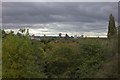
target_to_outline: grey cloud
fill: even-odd
[[[64,31],[79,32],[79,31],[88,32],[92,31],[97,32],[104,32],[107,30],[107,26],[106,21],[107,23],[109,19],[109,15],[112,13],[115,17],[115,18],[117,22],[118,8],[117,2],[50,2],[28,2],[13,2],[15,3],[9,2],[3,2],[2,10],[3,16],[2,15],[3,23],[3,28],[6,29],[12,29],[17,28],[15,29],[22,28],[28,28],[26,27],[38,29],[39,28],[46,28],[50,30],[60,32],[60,31]],[[29,24],[29,26],[7,26],[4,24],[9,24],[7,23],[14,24]],[[44,25],[34,26],[34,24],[51,24],[53,23],[57,23],[57,25],[53,25],[47,26]],[[61,26],[56,26],[58,25],[63,25]],[[90,23],[89,25],[87,24]]]
[[[117,14],[117,6],[116,8],[117,3],[85,3],[81,2],[75,3],[77,2],[69,3],[54,3],[36,3],[32,2],[31,4],[30,2],[24,3],[19,3],[21,2],[15,3],[10,2],[8,3],[3,3],[3,23],[35,23],[58,22],[71,22],[75,21],[80,22],[93,22],[97,20],[108,20],[108,17],[110,13],[114,13],[113,14],[116,18]]]
[[[120,0],[84,0],[86,1],[82,0],[3,0],[3,2],[118,2]]]

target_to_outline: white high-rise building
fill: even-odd
[[[74,35],[74,38],[77,38],[77,35]]]

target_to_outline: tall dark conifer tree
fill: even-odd
[[[117,29],[116,29],[114,15],[113,17],[111,13],[109,19],[108,32],[108,36],[107,34],[108,38],[108,39],[115,38],[117,35]]]

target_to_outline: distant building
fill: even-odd
[[[42,41],[41,40],[40,38],[34,38],[34,40]]]
[[[59,35],[60,39],[62,36],[62,34],[60,32]]]
[[[46,34],[44,34],[44,37],[46,37]]]
[[[29,34],[29,38],[33,40],[36,40],[41,41],[40,37],[38,36],[33,36],[35,35],[30,36]]]
[[[31,36],[34,37],[34,34]]]
[[[83,36],[85,35],[81,35],[81,38],[85,37]]]
[[[77,35],[74,35],[74,38],[77,38]]]

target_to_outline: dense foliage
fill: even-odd
[[[2,65],[3,67],[3,74],[2,72],[3,78],[12,78],[27,77],[25,78],[30,77],[34,78],[37,77],[46,77],[44,73],[43,74],[44,69],[42,65],[38,65],[41,64],[43,64],[43,54],[40,52],[39,47],[38,47],[33,44],[32,43],[27,34],[26,32],[26,35],[20,35],[22,36],[14,35],[12,32],[8,34],[4,37],[4,35],[6,34],[3,34],[2,46],[2,53],[3,61],[2,59],[3,63]]]
[[[113,56],[114,51],[115,51],[113,47],[114,44],[108,41],[106,40],[108,39],[101,39],[97,38],[93,39],[86,38],[76,39],[63,39],[65,38],[44,39],[40,41],[33,40],[29,39],[29,36],[28,29],[26,33],[25,30],[19,29],[20,32],[15,35],[13,31],[7,34],[3,29],[3,38],[2,42],[3,68],[3,78],[29,78],[27,77],[34,78],[89,78],[94,76],[100,68],[102,63],[107,59]],[[55,40],[58,40],[58,42],[55,42]]]

